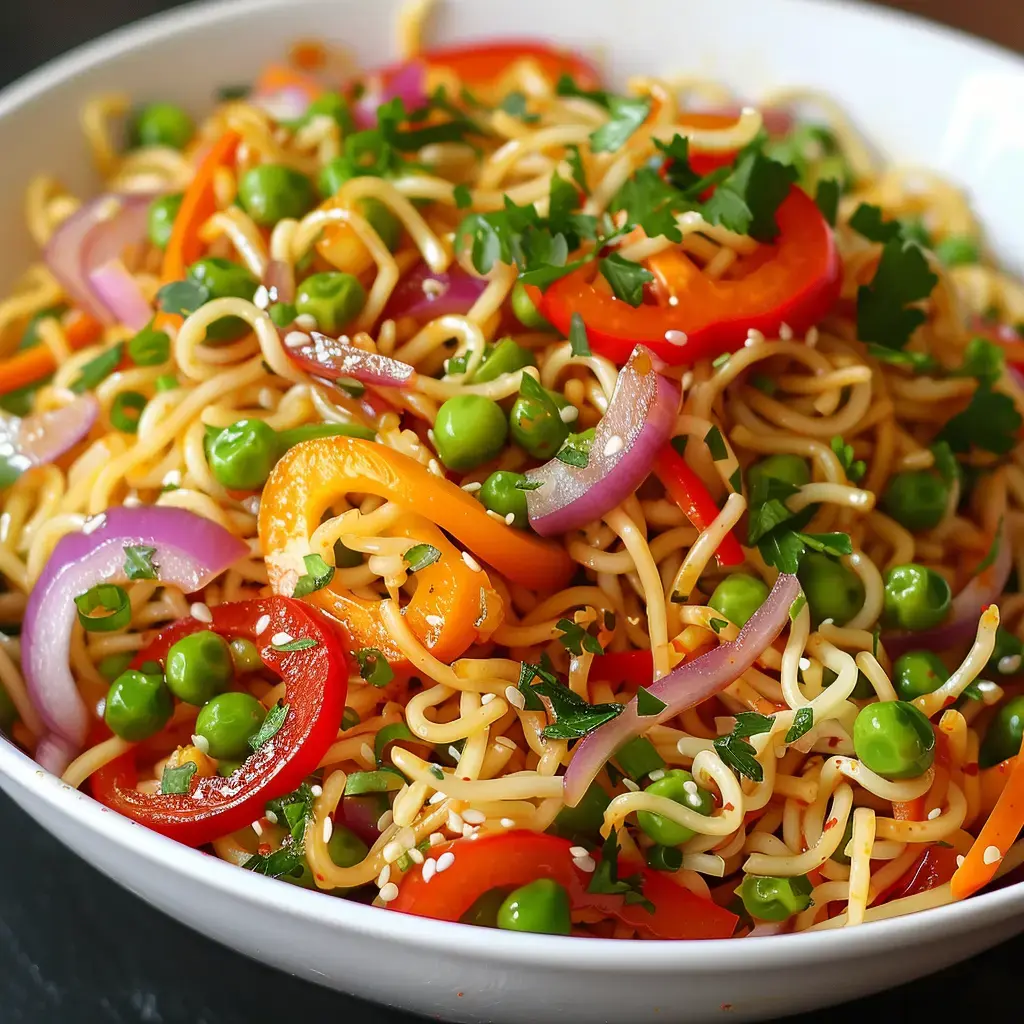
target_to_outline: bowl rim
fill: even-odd
[[[635,975],[679,969],[680,957],[685,951],[689,970],[721,971],[726,949],[736,949],[734,939],[637,941],[559,936],[523,935],[392,913],[377,908],[278,883],[171,840],[117,814],[49,773],[9,741],[0,736],[0,782],[10,781],[16,788],[43,802],[56,812],[155,867],[218,890],[241,902],[256,901],[269,911],[324,926],[361,933],[375,939],[446,950],[472,960],[492,960],[498,956],[532,969],[600,971],[627,968]],[[812,962],[877,954],[880,945],[889,948],[912,943],[924,929],[940,929],[943,935],[971,930],[1006,918],[1024,907],[1024,883],[1016,883],[961,902],[857,927],[787,935],[749,937],[743,940],[744,967],[771,968],[797,959]],[[160,39],[220,22],[287,7],[294,0],[197,0],[120,27],[49,61],[0,91],[0,120],[82,72]],[[904,11],[864,5],[850,0],[772,0],[787,7],[820,13],[823,2],[848,18],[878,27],[894,23],[918,37],[929,37],[982,55],[988,60],[1024,69],[1024,58],[1002,46]]]

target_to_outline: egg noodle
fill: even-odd
[[[1024,321],[1024,288],[991,261],[963,194],[920,168],[882,166],[831,100],[792,89],[740,110],[726,86],[689,77],[632,79],[626,96],[650,100],[644,122],[609,150],[591,140],[622,113],[584,88],[569,93],[531,51],[467,82],[421,43],[423,3],[402,21],[402,57],[427,56],[426,96],[439,87],[480,130],[468,140],[427,142],[396,173],[353,177],[303,215],[262,222],[238,187],[251,168],[276,163],[313,179],[344,151],[345,130],[333,116],[278,120],[256,94],[219,102],[184,147],[120,144],[128,96],[89,99],[81,119],[107,194],[185,193],[212,146],[235,132],[238,149],[212,176],[215,203],[197,231],[200,255],[235,262],[265,285],[253,300],[225,294],[156,324],[171,340],[167,358],[148,366],[120,358],[85,388],[100,404],[95,426],[66,455],[28,469],[0,492],[0,682],[13,707],[7,733],[23,750],[38,754],[49,729],[23,673],[28,597],[63,538],[91,530],[115,506],[177,508],[219,525],[249,549],[199,594],[187,595],[154,577],[125,581],[131,620],[108,632],[72,626],[69,667],[96,728],[63,771],[76,788],[128,753],[139,760],[139,793],[159,795],[166,769],[194,763],[199,780],[224,770],[196,725],[198,705],[178,702],[165,732],[140,744],[102,729],[113,662],[123,668],[168,625],[228,603],[293,592],[306,555],[320,555],[334,578],[306,599],[358,633],[345,608],[371,609],[389,649],[384,685],[352,660],[341,725],[306,787],[312,798],[296,832],[273,810],[211,842],[218,857],[251,868],[294,846],[306,859],[286,879],[417,913],[412,896],[457,873],[463,843],[546,832],[571,837],[574,868],[595,878],[606,868],[610,835],[623,861],[740,916],[725,934],[834,928],[938,906],[963,894],[953,874],[984,864],[971,892],[1024,861],[1017,825],[994,834],[1018,745],[986,759],[982,750],[1020,688],[1024,563],[1024,447],[1017,443],[1024,392],[1011,363],[1024,349],[1010,326]],[[570,331],[524,326],[511,313],[518,268],[498,258],[484,275],[458,239],[464,217],[503,211],[506,198],[550,216],[552,174],[588,183],[578,213],[622,225],[621,190],[680,136],[692,153],[730,154],[756,143],[766,129],[778,154],[787,144],[808,193],[832,175],[843,183],[834,235],[842,266],[838,297],[818,322],[749,331],[730,354],[708,353],[659,370],[682,394],[670,435],[715,509],[699,527],[656,474],[621,502],[551,540],[572,565],[564,586],[532,585],[492,566],[496,555],[438,518],[419,484],[369,492],[345,453],[367,449],[477,500],[493,472],[524,473],[544,460],[513,441],[466,469],[446,455],[442,406],[461,395],[483,396],[507,411],[529,376],[557,397],[567,435],[599,426],[625,373],[596,339],[581,347]],[[808,471],[774,499],[824,551],[806,551],[799,573],[808,600],[795,600],[779,637],[714,695],[642,731],[651,761],[635,779],[617,758],[595,777],[604,808],[589,836],[567,823],[565,768],[608,727],[544,735],[562,716],[557,701],[537,711],[519,683],[525,662],[595,707],[630,704],[644,687],[736,639],[750,611],[731,613],[729,580],[741,571],[760,605],[781,568],[747,532],[760,513],[752,481],[764,459],[777,456]],[[82,390],[83,371],[139,332],[112,322],[82,347],[73,337],[78,301],[50,270],[49,249],[0,305],[0,392],[25,399],[20,415],[62,409]],[[269,274],[284,271],[300,283],[312,273],[350,272],[365,286],[365,301],[344,332],[355,351],[389,357],[415,368],[409,387],[334,385],[291,356],[315,326],[307,315],[281,331],[268,312]],[[905,566],[961,595],[1002,565],[1015,571],[998,603],[976,602],[969,636],[934,650],[944,666],[931,687],[908,696],[886,643],[893,629],[890,571]],[[861,232],[864,207],[877,207],[938,280],[903,311],[921,311],[902,359],[859,337],[858,298],[877,281],[884,239]],[[635,264],[678,253],[711,282],[741,281],[773,248],[701,211],[674,214],[679,241],[635,229],[605,249]],[[209,438],[244,419],[281,431],[326,424],[360,428],[375,441],[311,440],[285,454],[265,489],[227,486],[213,466]],[[912,701],[934,726],[936,751],[918,771],[887,770],[861,749],[854,721],[897,699]],[[357,798],[375,807],[366,849],[339,864],[330,839],[348,820],[346,786],[385,768],[390,791]],[[481,282],[464,312],[422,316],[394,312],[404,280],[422,264],[427,299],[443,293],[445,273]],[[42,248],[84,203],[48,176],[29,185],[25,219]],[[291,472],[285,504],[303,501],[332,472],[330,499],[298,547],[274,523],[268,495]],[[1003,445],[949,433],[981,391],[1009,398],[1012,440]],[[572,934],[650,939],[642,907],[627,915],[573,903]],[[149,238],[118,253],[146,304],[160,309],[166,253]],[[921,473],[941,491],[942,510],[923,525],[899,509],[892,482]],[[307,42],[291,50],[296,73],[344,82],[353,72],[347,53]],[[47,353],[53,376],[21,392],[2,379],[29,352]],[[529,353],[528,364],[473,381],[500,337]],[[501,549],[532,539],[514,514],[480,508]],[[285,697],[285,684],[257,669],[239,682],[270,711]],[[764,876],[780,895],[761,919],[743,880]],[[428,596],[412,557],[426,545],[443,595]],[[601,659],[648,651],[640,671],[601,670]],[[411,606],[432,601],[469,621],[433,622]],[[212,344],[206,331],[230,316],[243,324],[230,339]],[[742,544],[742,563],[723,567],[715,556],[733,536]],[[136,426],[118,421],[127,396],[143,396]],[[670,791],[673,769],[685,769],[689,802]],[[693,110],[736,111],[729,117],[686,119]],[[991,373],[972,369],[979,352],[996,363]],[[398,239],[382,238],[380,207]],[[326,443],[337,461],[312,461]],[[959,243],[970,258],[941,257]],[[28,328],[36,347],[19,352]]]

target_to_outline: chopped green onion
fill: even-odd
[[[91,632],[111,632],[125,628],[131,621],[131,606],[127,593],[119,586],[112,584],[98,584],[86,592],[74,598],[79,621],[85,630]],[[104,609],[109,613],[105,615],[92,615],[97,609]]]
[[[113,426],[120,431],[133,434],[137,432],[139,419],[147,403],[146,397],[138,392],[130,391],[117,393],[112,403],[110,411],[110,419]]]

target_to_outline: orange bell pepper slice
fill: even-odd
[[[311,75],[301,70],[278,63],[272,63],[264,68],[254,86],[253,95],[260,97],[267,97],[285,90],[295,90],[304,94],[311,104],[324,92],[323,86]]]
[[[41,380],[57,368],[52,351],[42,343],[19,352],[5,360],[0,360],[0,394],[6,394]],[[79,350],[98,340],[103,334],[103,325],[89,314],[76,309],[70,315],[64,326],[66,340],[71,350]]]
[[[593,64],[580,54],[532,39],[520,39],[478,44],[460,45],[430,50],[421,56],[429,66],[449,70],[467,85],[481,85],[496,80],[516,62],[528,59],[535,63],[550,81],[555,82],[563,74],[569,74],[582,89],[595,89],[600,83],[600,76]]]
[[[433,523],[438,528],[430,541],[443,555],[436,563],[419,571],[417,591],[406,614],[412,630],[439,658],[454,659],[478,638],[477,623],[494,610],[481,607],[490,587],[486,575],[470,568],[440,530],[451,534],[510,579],[532,589],[548,591],[565,585],[575,568],[562,548],[510,528],[488,516],[480,503],[453,483],[430,472],[413,459],[377,443],[342,436],[312,440],[295,446],[278,462],[262,493],[258,531],[272,585],[281,593],[293,587],[296,573],[303,573],[302,557],[309,552],[309,540],[327,509],[346,493],[377,494],[417,514],[416,519],[400,520],[396,531],[424,541]],[[401,658],[381,622],[378,602],[361,600],[328,588],[309,596],[344,622],[357,647],[377,647],[390,656]]]

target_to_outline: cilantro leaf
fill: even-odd
[[[190,315],[211,299],[211,293],[206,286],[190,278],[180,281],[170,282],[159,289],[156,295],[156,301],[158,308],[164,312],[185,317]]]
[[[463,209],[471,207],[473,202],[470,187],[464,183],[460,183],[453,188],[453,196],[457,209]]]
[[[640,686],[637,692],[637,714],[641,717],[650,717],[660,714],[668,705],[650,692],[647,688]]]
[[[570,434],[560,450],[556,453],[555,457],[564,463],[577,468],[585,468],[589,463],[590,452],[595,432],[594,427],[577,434]]]
[[[797,710],[794,716],[793,724],[787,732],[785,736],[785,742],[788,744],[796,742],[812,728],[814,723],[814,715],[812,707],[804,707]]]
[[[651,107],[651,99],[646,97],[640,98],[617,96],[609,96],[607,104],[611,119],[593,132],[590,136],[591,149],[595,153],[614,151],[620,149],[647,118]]]
[[[676,214],[694,208],[672,185],[661,178],[657,171],[649,167],[643,167],[622,185],[613,198],[609,208],[613,214],[624,210],[630,222],[641,227],[649,238],[664,236],[674,242],[680,242],[682,237],[675,220]]]
[[[604,651],[596,636],[592,635],[582,626],[566,618],[562,618],[556,622],[556,627],[562,634],[559,638],[563,646],[572,654],[579,656],[585,651],[595,655],[603,655]]]
[[[592,353],[588,339],[585,325],[581,315],[577,312],[573,312],[570,323],[569,338],[571,352],[574,356],[583,357],[590,357]]]
[[[862,478],[866,471],[866,463],[862,460],[855,460],[853,446],[844,442],[843,437],[836,435],[831,440],[830,445],[840,462],[849,480],[856,482]]]
[[[437,562],[441,556],[441,552],[436,547],[425,543],[411,546],[405,553],[404,558],[409,572],[417,572]]]
[[[333,578],[335,571],[334,567],[327,564],[319,554],[310,554],[303,557],[306,573],[299,578],[292,596],[299,599],[327,586]]]
[[[728,734],[713,741],[714,748],[723,762],[738,773],[751,779],[756,782],[764,781],[763,768],[757,760],[755,748],[745,740],[733,734]]]
[[[720,634],[722,629],[727,628],[730,624],[728,620],[719,618],[711,618],[709,622],[710,627],[716,635]]]
[[[886,220],[880,207],[873,205],[861,203],[850,217],[849,222],[850,227],[871,242],[885,243],[902,238],[903,227],[899,221],[894,220],[890,221]]]
[[[556,675],[543,664],[523,663],[520,674],[519,689],[524,697],[527,710],[546,710],[541,697],[548,699],[556,722],[545,727],[543,734],[548,739],[579,739],[622,713],[624,704],[610,703],[592,705],[559,681]]]
[[[1005,363],[1005,355],[1002,347],[982,337],[974,337],[968,343],[964,351],[963,364],[951,375],[959,377],[975,377],[981,384],[992,385],[1003,375]]]
[[[829,225],[834,227],[837,219],[839,201],[841,190],[840,182],[836,179],[826,178],[818,181],[815,196],[816,204]]]
[[[725,461],[728,457],[728,451],[720,429],[714,424],[705,435],[704,440],[714,461]]]
[[[314,797],[309,783],[303,782],[295,791],[273,800],[267,802],[265,812],[277,818],[279,824],[287,826],[294,841],[299,842],[303,839],[306,822],[313,812]]]
[[[197,765],[192,761],[188,761],[177,767],[165,767],[162,774],[159,792],[163,795],[180,795],[189,793],[191,781],[198,770]]]
[[[960,475],[959,466],[948,443],[943,440],[932,445],[930,449],[933,455],[935,468],[946,485],[951,485]]]
[[[928,298],[938,281],[937,276],[929,269],[927,260],[919,246],[894,238],[885,244],[877,269],[871,283],[860,287],[857,296],[857,316],[858,336],[865,342],[873,342],[890,348],[901,349],[906,345],[914,331],[926,321],[926,315],[921,309],[906,308],[909,304]]]
[[[615,296],[634,307],[640,306],[643,298],[643,286],[654,279],[654,275],[640,264],[627,260],[617,253],[612,253],[598,262],[602,274],[608,282]]]
[[[124,351],[124,342],[118,342],[82,366],[79,375],[70,386],[70,390],[77,394],[93,389],[117,369],[122,360]]]
[[[248,742],[253,752],[257,751],[275,735],[283,725],[289,712],[289,705],[279,700],[275,706],[269,710],[262,724],[256,734],[250,737]]]
[[[685,136],[676,134],[668,144],[664,143],[657,139],[653,140],[655,147],[663,153],[666,158],[665,172],[666,178],[673,186],[681,191],[685,192],[697,185],[703,179],[691,167],[689,155],[689,139]]]
[[[589,195],[589,189],[585,171],[580,150],[578,145],[571,145],[566,148],[566,154],[565,158],[569,166],[573,179],[580,189],[585,195]]]
[[[994,392],[988,384],[979,384],[967,408],[950,419],[939,433],[938,440],[945,441],[954,452],[966,452],[975,447],[1000,455],[1008,454],[1015,446],[1022,424],[1021,416],[1010,397],[1000,392]]]
[[[765,733],[771,730],[774,724],[774,718],[755,712],[740,712],[735,715],[735,726],[732,734],[744,738]]]
[[[770,159],[757,149],[748,149],[739,159],[731,172],[718,187],[704,207],[704,216],[710,223],[723,226],[740,234],[748,234],[759,241],[771,243],[779,233],[775,218],[776,211],[788,194],[798,175],[794,168]]]
[[[795,531],[795,536],[804,543],[806,547],[834,558],[852,554],[853,550],[851,540],[848,534],[843,533],[809,534]]]
[[[154,579],[158,578],[157,566],[152,561],[153,557],[156,552],[156,547],[143,545],[125,545],[124,550],[126,557],[124,565],[124,572],[129,580]]]
[[[789,617],[791,621],[795,622],[800,613],[807,604],[807,599],[805,594],[801,591],[797,598],[793,602],[789,610]]]
[[[757,544],[773,530],[794,517],[794,513],[789,510],[783,502],[777,498],[773,498],[756,505],[751,502],[748,530],[748,545]]]
[[[601,857],[588,883],[587,892],[598,894],[623,895],[625,904],[641,904],[650,914],[655,912],[655,906],[643,896],[643,875],[639,873],[619,879],[618,864],[619,847],[616,830],[612,829],[602,846]]]
[[[579,87],[573,78],[568,73],[563,73],[559,78],[556,84],[556,94],[563,97],[580,98],[588,100],[608,110],[612,97],[608,92],[597,90],[585,90]]]
[[[906,368],[915,373],[928,373],[938,368],[938,362],[931,356],[925,353],[911,352],[889,348],[883,345],[872,342],[867,345],[868,354],[877,360],[888,364]]]
[[[765,535],[758,543],[759,552],[766,563],[784,573],[794,574],[798,571],[801,559],[806,549],[803,541],[790,530],[776,529]]]

